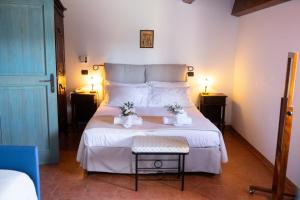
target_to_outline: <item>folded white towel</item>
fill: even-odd
[[[165,117],[167,116],[163,117],[163,124],[167,124],[167,125],[171,124],[175,124],[176,122],[176,121],[175,117]]]
[[[166,124],[171,124],[175,126],[189,125],[192,124],[192,118],[188,117],[186,113],[182,113],[184,114],[178,114],[174,116],[168,117],[163,117],[163,123]]]
[[[143,120],[142,118],[137,116],[138,115],[130,115],[128,116],[120,116],[114,117],[114,124],[120,124],[124,126],[125,128],[129,128],[134,125],[141,125],[143,124]]]

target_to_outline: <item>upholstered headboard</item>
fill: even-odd
[[[145,75],[146,73],[146,81],[155,81],[174,82],[182,82],[186,81],[186,75],[187,69],[186,65],[182,64],[155,64],[153,65],[147,65]]]
[[[104,66],[107,80],[112,81],[124,83],[144,83],[146,79],[145,78],[145,65],[137,65],[121,64],[105,63]]]
[[[111,63],[105,63],[104,66],[107,80],[112,81],[124,83],[143,83],[149,81],[153,81],[176,82],[183,82],[187,80],[186,76],[187,68],[185,64],[163,64],[141,65],[115,64]]]

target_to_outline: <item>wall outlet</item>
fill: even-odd
[[[79,56],[79,59],[81,63],[87,63],[87,56]]]

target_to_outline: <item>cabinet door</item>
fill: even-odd
[[[43,163],[53,163],[58,161],[58,135],[57,112],[57,100],[55,58],[54,17],[54,5],[52,0],[0,0],[0,22],[1,26],[0,31],[0,144],[28,145],[38,145],[40,162]],[[52,75],[53,81],[49,83],[50,75]]]
[[[75,111],[77,116],[77,120],[80,122],[88,122],[90,119],[94,114],[97,108],[97,106],[95,102],[95,96],[93,95],[77,95],[75,99],[76,100],[75,104]]]
[[[203,106],[201,111],[205,117],[209,119],[209,120],[215,124],[219,124],[221,122],[221,118],[222,114],[221,106],[217,105],[206,105],[204,106]]]
[[[64,29],[62,12],[59,12],[56,7],[54,15],[55,23],[55,36],[56,54],[56,59],[57,73],[62,76],[65,75],[65,64],[64,39]]]

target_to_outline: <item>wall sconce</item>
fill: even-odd
[[[192,66],[187,66],[188,70],[187,75],[189,77],[193,77],[194,75],[194,67]]]
[[[96,64],[92,66],[92,69],[95,71],[99,70],[100,67],[105,65]],[[84,75],[88,75],[89,74],[89,70],[91,69],[86,69],[88,70],[81,70],[81,74]]]
[[[97,69],[98,71],[101,66],[105,66],[100,64],[96,64],[92,66],[93,70],[95,70],[96,71]]]

